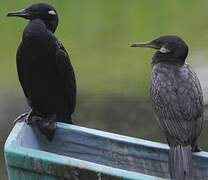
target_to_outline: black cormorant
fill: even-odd
[[[203,97],[200,83],[195,73],[189,65],[184,62],[188,54],[188,46],[180,37],[172,35],[165,35],[167,36],[162,36],[152,41],[144,43],[138,43],[132,44],[132,47],[143,47],[152,48],[157,50],[152,59],[152,70],[150,94],[154,110],[159,124],[163,130],[170,147],[169,156],[169,169],[171,177],[175,180],[188,180],[192,178],[192,152],[200,151],[197,144],[197,140],[201,132],[203,123]]]
[[[52,140],[56,127],[55,122],[60,121],[67,123],[72,123],[71,115],[74,112],[76,100],[76,89],[75,74],[68,55],[67,52],[61,43],[54,35],[54,33],[58,25],[58,18],[57,11],[50,5],[43,3],[39,3],[30,6],[27,8],[20,11],[12,12],[7,14],[8,17],[15,16],[30,20],[23,33],[22,41],[18,47],[16,59],[18,75],[19,79],[28,103],[32,110],[28,113],[22,115],[15,121],[17,122],[26,115],[25,120],[28,124],[36,124],[40,131],[50,140]]]

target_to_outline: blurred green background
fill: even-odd
[[[184,38],[189,45],[189,55],[187,60],[194,68],[199,76],[204,90],[205,102],[207,102],[208,68],[208,14],[207,10],[208,4],[208,0],[178,0],[172,1],[156,0],[84,0],[51,0],[46,1],[42,0],[42,2],[47,2],[53,5],[58,11],[60,20],[59,26],[56,32],[56,36],[60,39],[68,51],[76,73],[78,88],[78,99],[76,112],[74,116],[75,123],[79,125],[118,133],[151,140],[165,142],[162,134],[155,121],[151,107],[149,98],[150,64],[153,50],[135,49],[128,47],[132,42],[149,40],[164,34],[176,34]],[[6,18],[6,12],[14,10],[18,10],[38,1],[27,0],[1,0],[0,5],[0,98],[0,111],[1,115],[0,124],[0,179],[7,179],[4,163],[3,150],[3,145],[12,127],[12,122],[15,117],[28,109],[20,86],[17,78],[15,56],[17,47],[21,39],[22,32],[28,21],[16,18]],[[206,130],[207,124],[206,122],[203,133],[200,138],[200,144],[206,150],[208,150],[208,145],[206,141],[208,134]]]

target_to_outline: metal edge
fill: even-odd
[[[27,126],[25,123],[19,123],[15,125],[15,126],[7,139],[4,147],[5,149],[5,157],[11,154],[23,154],[29,157],[38,159],[46,161],[50,161],[64,165],[69,165],[73,167],[81,168],[90,170],[98,173],[98,169],[103,171],[101,172],[104,173],[108,173],[112,175],[120,177],[122,174],[125,178],[129,178],[133,180],[139,178],[137,177],[144,177],[144,175],[146,180],[148,178],[147,177],[152,180],[155,180],[156,177],[143,174],[110,167],[90,162],[76,159],[47,152],[36,150],[29,148],[22,147],[15,145],[15,141],[18,137],[23,129]],[[63,123],[57,123],[57,127],[61,128],[75,131],[79,132],[83,132],[94,135],[119,141],[136,144],[147,147],[152,148],[162,149],[168,151],[168,147],[166,144],[158,143],[146,140],[139,139],[121,135],[116,134],[102,131],[73,125],[67,125]],[[201,152],[199,153],[193,153],[195,159],[196,158],[200,158],[207,159],[208,157],[208,153],[206,152]],[[41,152],[41,158],[40,156],[39,158],[40,154]],[[55,159],[57,161],[52,161]],[[50,159],[47,157],[51,157]],[[136,178],[132,179],[132,177]]]
[[[152,176],[144,174],[120,169],[102,165],[86,161],[68,157],[51,153],[43,151],[22,147],[14,145],[11,145],[7,146],[7,158],[9,158],[9,156],[14,157],[14,155],[23,156],[21,157],[28,158],[33,158],[33,159],[42,161],[44,163],[52,163],[64,166],[66,166],[66,165],[80,169],[84,169],[92,171],[97,173],[101,173],[114,176],[131,180],[150,180],[163,179],[161,178]],[[11,162],[7,165],[12,166],[16,164],[11,163]],[[27,169],[29,167],[27,166],[23,168]]]
[[[150,148],[159,149],[166,151],[170,150],[169,149],[169,146],[166,144],[141,139],[127,136],[122,135],[113,133],[107,132],[100,130],[93,129],[79,126],[75,125],[69,125],[64,123],[58,122],[57,125],[57,127],[65,129],[77,131],[81,131],[89,134],[93,134],[93,135],[111,139],[123,142],[135,144],[146,147]],[[197,157],[204,158],[208,159],[208,152],[203,151],[201,152],[195,152],[194,151],[193,156]]]
[[[100,130],[93,129],[79,126],[75,125],[67,124],[59,122],[57,124],[57,127],[70,130],[79,131],[80,131],[97,136],[101,136],[102,137],[124,142],[136,144],[143,146],[151,147],[156,148],[167,150],[169,149],[168,145],[166,144],[155,142],[147,140],[139,139],[140,138],[131,137],[123,135],[107,132]]]

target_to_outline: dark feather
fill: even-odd
[[[170,145],[180,144],[181,145],[191,144],[194,146],[195,142],[199,135],[201,131],[203,122],[203,100],[201,87],[198,79],[196,75],[192,70],[189,65],[168,65],[163,63],[159,63],[154,66],[152,72],[151,94],[151,98],[153,103],[153,107],[160,125],[168,136],[169,136],[168,141]]]
[[[41,131],[43,133],[51,140],[55,130],[55,126],[53,123],[60,121],[68,123],[72,123],[71,116],[74,111],[76,102],[76,84],[74,71],[67,53],[63,46],[57,39],[52,32],[49,31],[41,20],[38,19],[30,21],[30,22],[24,31],[23,39],[18,49],[17,54],[17,69],[20,82],[29,105],[32,108],[32,112],[30,116],[26,116],[32,118],[27,122],[35,124],[34,119],[36,119],[38,127]],[[34,115],[35,117],[39,116],[42,118],[42,122],[39,118],[33,118]]]

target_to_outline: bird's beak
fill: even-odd
[[[7,15],[7,17],[19,17],[27,19],[30,19],[31,16],[29,12],[28,12],[24,9],[19,11],[9,12]]]
[[[155,44],[154,42],[150,41],[142,43],[135,43],[130,46],[133,47],[137,47],[148,48],[152,48],[158,50],[161,48],[160,46]]]

